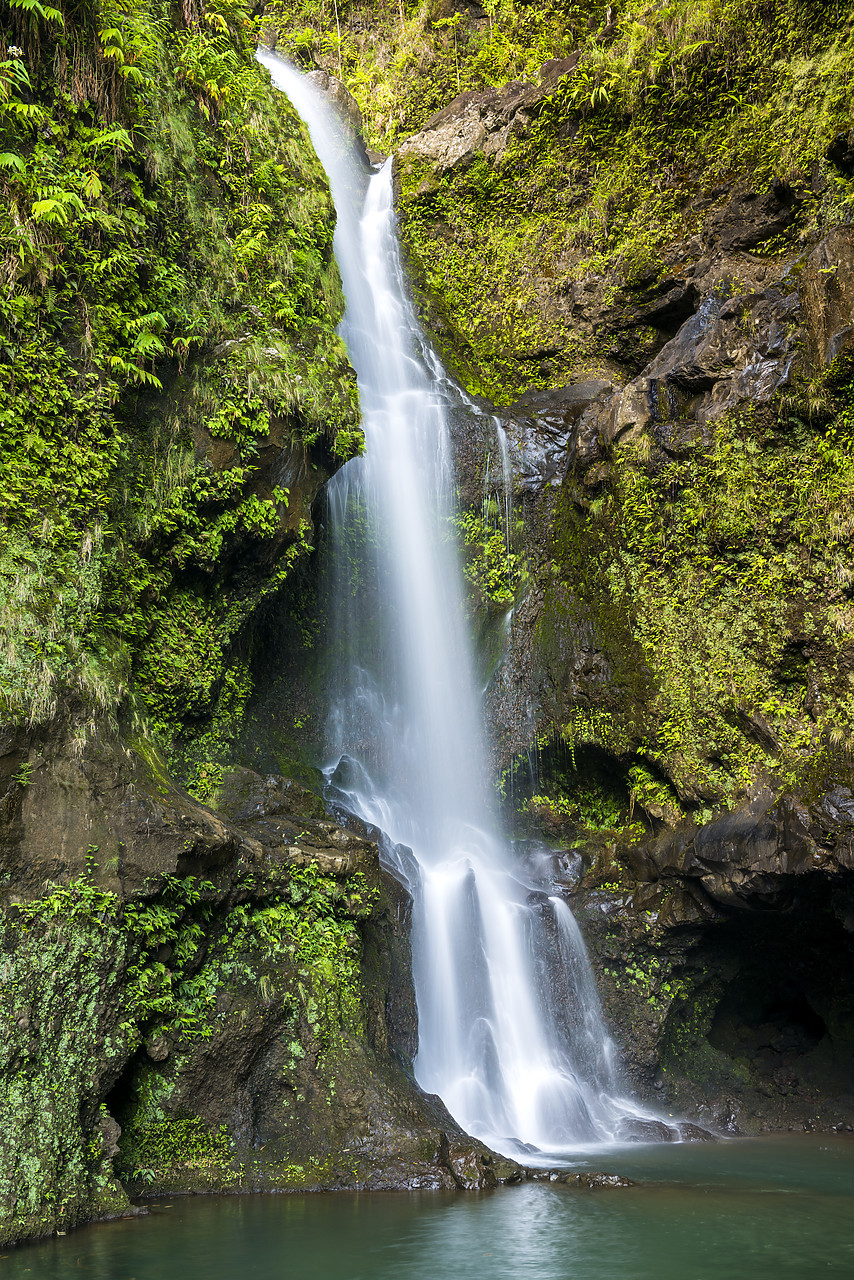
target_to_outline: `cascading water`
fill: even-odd
[[[390,163],[371,178],[332,106],[308,80],[273,53],[258,56],[303,118],[329,178],[338,218],[334,244],[348,303],[341,331],[358,376],[366,444],[366,455],[347,464],[328,485],[331,556],[330,618],[337,673],[328,725],[331,782],[353,811],[386,833],[385,858],[413,896],[412,952],[419,1021],[416,1077],[425,1091],[438,1093],[463,1128],[509,1156],[619,1139],[627,1118],[648,1115],[617,1094],[613,1058],[583,942],[567,903],[550,891],[549,877],[513,856],[491,814],[459,566],[452,535],[452,472],[446,411],[452,386],[425,342],[407,297],[396,244]]]

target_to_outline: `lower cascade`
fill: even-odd
[[[412,952],[419,1025],[416,1077],[424,1091],[438,1094],[463,1128],[505,1155],[553,1156],[573,1146],[622,1140],[655,1118],[619,1093],[613,1045],[606,1031],[583,939],[567,903],[550,888],[549,859],[515,856],[491,811],[476,686],[452,524],[453,482],[447,411],[454,390],[424,338],[407,297],[395,234],[390,161],[372,177],[333,107],[309,80],[272,52],[261,51],[260,60],[303,118],[330,182],[338,218],[334,244],[348,304],[341,331],[359,379],[366,455],[348,463],[329,483],[328,512],[330,548],[329,617],[335,671],[328,725],[329,791],[359,817],[383,831],[385,864],[407,887],[413,899]]]

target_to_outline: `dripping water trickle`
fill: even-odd
[[[330,785],[354,812],[386,833],[385,858],[413,896],[412,954],[419,1020],[418,1083],[440,1097],[467,1131],[508,1155],[558,1152],[579,1144],[619,1140],[629,1119],[645,1115],[617,1091],[612,1052],[582,938],[566,902],[552,893],[550,878],[534,860],[515,857],[492,812],[457,552],[452,535],[453,477],[446,409],[457,391],[425,341],[406,293],[395,234],[390,163],[371,177],[331,106],[307,79],[273,53],[258,55],[306,123],[330,182],[337,213],[335,248],[347,302],[341,333],[358,376],[367,452],[341,469],[327,487],[330,536],[329,613],[334,669],[327,729]],[[507,475],[506,449],[499,435],[502,467]]]

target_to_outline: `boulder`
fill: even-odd
[[[538,86],[523,81],[513,81],[498,89],[491,88],[484,91],[467,91],[459,95],[428,120],[423,129],[406,140],[397,151],[398,164],[413,159],[428,163],[440,175],[455,167],[467,167],[478,153],[495,160],[500,158],[512,136],[525,136],[532,121],[564,72],[549,73]]]

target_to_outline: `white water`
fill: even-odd
[[[439,1095],[465,1130],[507,1154],[550,1153],[627,1136],[626,1121],[648,1115],[618,1095],[612,1053],[582,938],[567,904],[552,892],[548,873],[514,857],[498,828],[489,804],[480,722],[457,556],[448,518],[453,512],[452,466],[446,412],[451,383],[426,345],[406,294],[395,235],[390,164],[369,179],[360,159],[346,143],[335,111],[309,81],[271,52],[258,55],[305,121],[329,179],[338,217],[334,244],[348,304],[341,331],[358,377],[366,442],[365,456],[347,464],[328,485],[332,564],[330,641],[339,671],[329,718],[329,777],[349,808],[386,833],[385,858],[413,895],[413,966],[419,1018],[418,1083]]]

